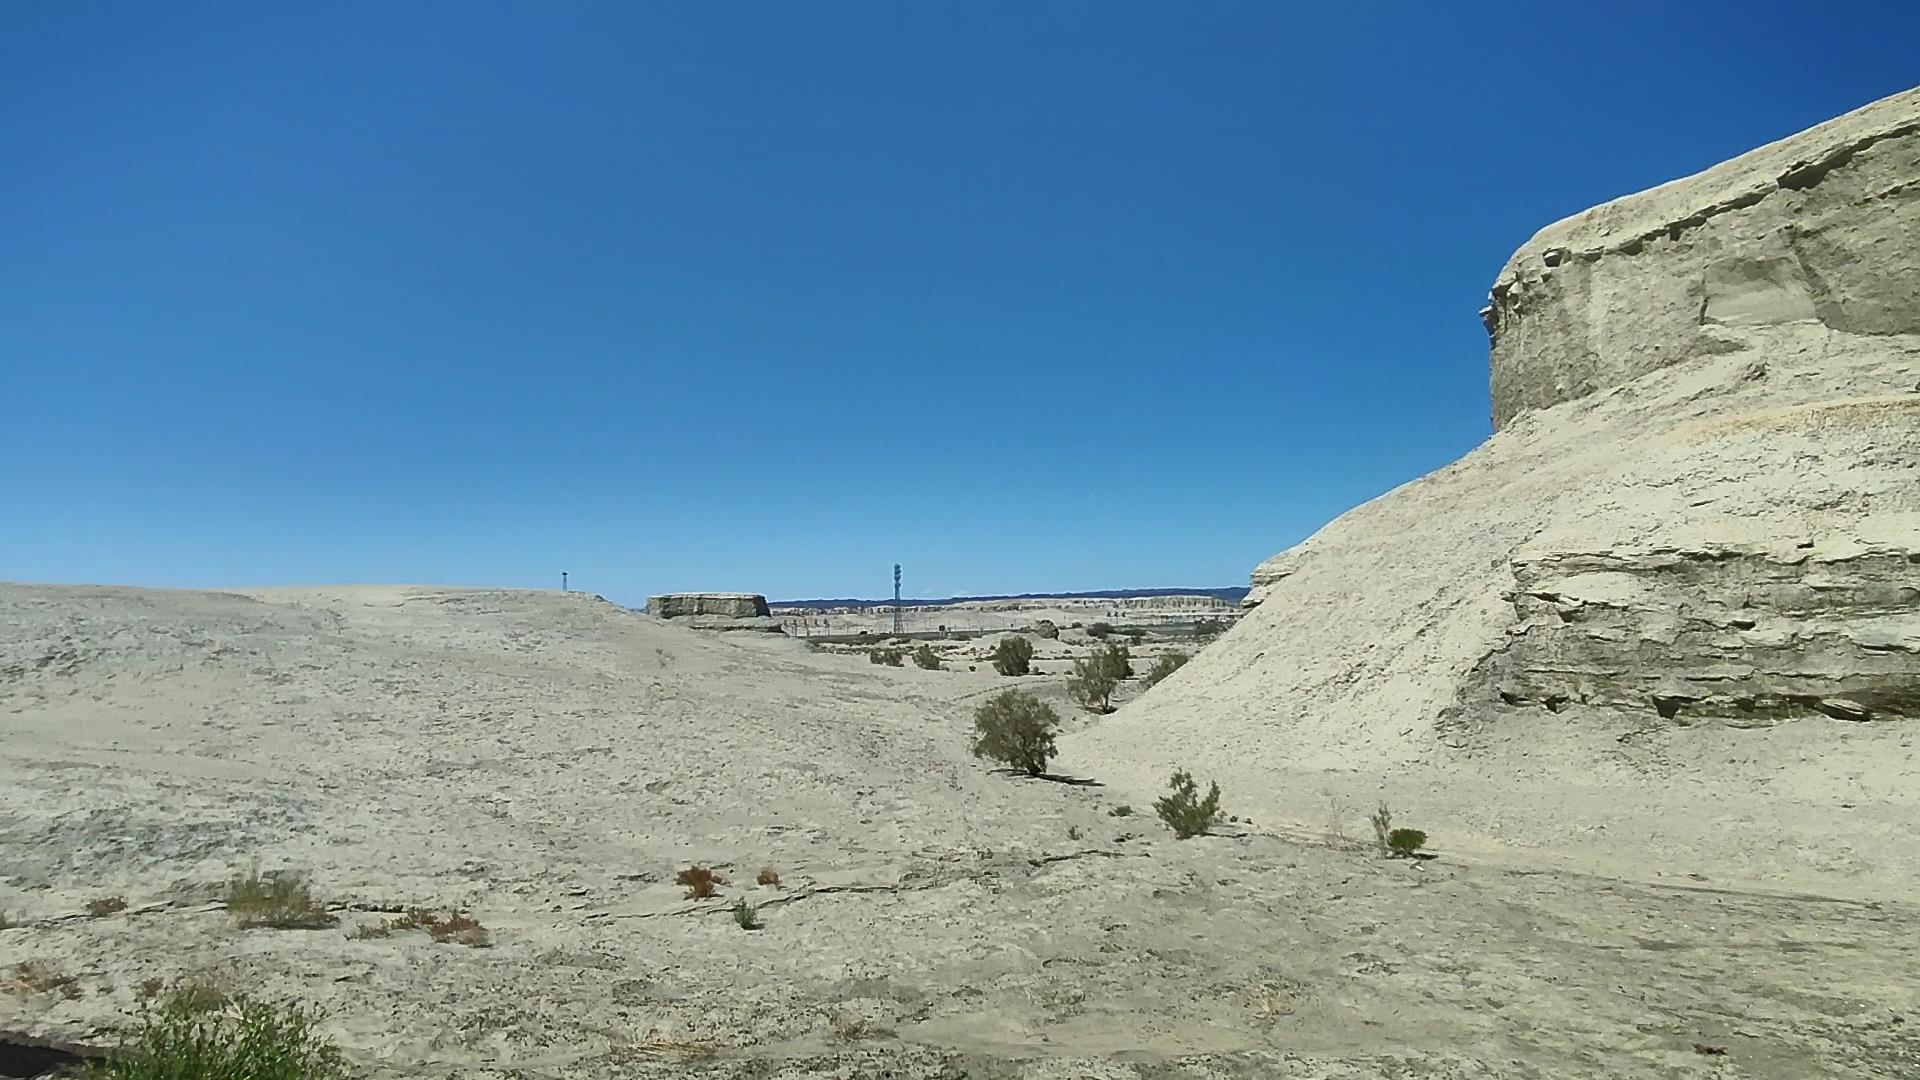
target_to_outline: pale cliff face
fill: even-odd
[[[1880,334],[1920,333],[1920,104],[1920,89],[1893,96],[1700,173],[1581,213],[1542,230],[1502,269],[1484,314],[1492,341],[1493,423],[1500,428],[1524,410],[1541,408],[1625,383],[1652,370],[1735,348],[1712,332],[1715,328],[1815,320],[1844,333]]]

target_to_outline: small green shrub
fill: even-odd
[[[929,645],[922,644],[913,653],[914,662],[919,668],[927,670],[940,670],[943,666],[940,657]]]
[[[1041,775],[1054,755],[1058,718],[1053,709],[1031,694],[1016,690],[1009,690],[994,696],[978,708],[975,715],[976,737],[973,746],[974,756],[1002,762],[1031,776]]]
[[[314,1030],[320,1015],[293,1004],[280,1005],[246,998],[235,998],[230,1008],[207,1010],[174,994],[143,1010],[139,1025],[114,1056],[87,1067],[81,1075],[92,1080],[344,1080],[351,1075],[337,1049]]]
[[[1105,640],[1113,631],[1112,624],[1102,621],[1096,621],[1087,627],[1086,631],[1089,636],[1098,639]]]
[[[1388,847],[1393,854],[1400,857],[1413,858],[1426,843],[1427,835],[1423,830],[1405,828],[1400,828],[1391,830],[1388,836]]]
[[[1120,818],[1128,817],[1133,815],[1134,811],[1130,805],[1124,804],[1113,807],[1109,812],[1109,816]]]
[[[1082,705],[1101,714],[1111,710],[1111,697],[1118,684],[1107,663],[1099,654],[1077,661],[1073,665],[1074,674],[1069,678],[1067,686],[1070,696]]]
[[[89,916],[93,918],[103,918],[125,910],[127,906],[125,899],[118,896],[99,898],[87,903],[86,909]]]
[[[1219,809],[1220,791],[1217,783],[1212,783],[1205,799],[1198,797],[1196,784],[1190,774],[1183,770],[1174,773],[1170,779],[1170,794],[1156,801],[1155,806],[1156,813],[1173,831],[1178,839],[1184,839],[1203,834],[1218,824],[1221,818]]]
[[[322,929],[336,925],[338,921],[312,893],[301,875],[290,871],[271,873],[263,877],[256,868],[243,877],[238,875],[229,881],[224,904],[242,928],[265,927],[280,929]]]
[[[1029,632],[1039,637],[1047,639],[1057,639],[1059,635],[1059,627],[1050,620],[1043,619],[1037,621],[1029,628]]]
[[[1164,654],[1157,658],[1144,679],[1146,687],[1155,686],[1186,664],[1190,658],[1186,653],[1177,651]]]
[[[902,651],[896,648],[878,648],[869,650],[868,655],[871,664],[882,665],[897,667],[903,666],[904,657]]]
[[[992,655],[993,666],[1002,676],[1020,676],[1029,673],[1034,648],[1031,642],[1023,636],[1011,635],[999,640]]]
[[[731,910],[735,923],[745,930],[753,931],[763,929],[763,924],[758,921],[755,911],[748,903],[745,897],[740,897],[736,901]]]
[[[1393,854],[1391,845],[1392,821],[1392,814],[1386,803],[1382,802],[1369,819],[1373,829],[1379,851],[1382,857],[1389,857]]]
[[[1123,645],[1110,645],[1094,650],[1093,657],[1115,681],[1131,678],[1135,674],[1131,664],[1130,649]]]
[[[1209,638],[1217,636],[1224,631],[1224,625],[1220,620],[1212,618],[1204,618],[1194,623],[1193,632],[1196,638]]]

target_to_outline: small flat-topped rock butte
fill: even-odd
[[[949,643],[939,670],[883,667],[776,634],[693,634],[685,617],[647,617],[581,593],[393,587],[199,591],[0,585],[0,1064],[25,1040],[101,1048],[137,1016],[148,987],[191,985],[306,1002],[363,1076],[549,1080],[679,1077],[1303,1078],[1892,1077],[1920,1071],[1915,722],[1920,333],[1896,318],[1920,229],[1920,93],[1908,92],[1709,171],[1550,228],[1503,273],[1492,313],[1497,434],[1462,460],[1354,510],[1254,573],[1258,607],[1176,673],[1102,718],[1067,702],[1058,650],[1041,676],[1001,677],[977,660],[988,641]],[[1041,695],[1064,719],[1054,783],[995,772],[969,754],[973,709],[1010,685]],[[243,928],[226,908],[227,880],[252,868],[303,874],[336,926],[310,930]],[[1150,810],[1174,768],[1221,784],[1230,823],[1177,841]],[[1383,799],[1438,857],[1416,863],[1375,854],[1366,817]],[[466,913],[487,932],[446,940],[384,923],[413,906]],[[693,864],[720,872],[719,896],[697,900],[673,879]],[[1849,263],[1870,258],[1882,276],[1852,282]]]
[[[761,594],[725,592],[661,594],[649,597],[646,610],[649,615],[662,619],[679,621],[697,629],[722,630],[751,630],[776,633],[783,632],[779,620],[772,618],[766,598]]]

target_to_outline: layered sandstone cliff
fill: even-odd
[[[1613,850],[1626,870],[1676,864],[1758,821],[1784,840],[1755,856],[1755,874],[1788,877],[1830,862],[1856,874],[1920,872],[1920,847],[1911,838],[1920,764],[1913,731],[1920,705],[1920,90],[1896,96],[1693,177],[1609,204],[1543,230],[1502,270],[1489,314],[1496,435],[1462,459],[1355,509],[1254,571],[1250,614],[1183,670],[1105,723],[1064,742],[1077,767],[1148,788],[1179,767],[1215,775],[1243,809],[1293,823],[1325,822],[1330,800],[1350,816],[1379,793],[1414,802],[1461,847],[1560,845],[1598,859]],[[1860,846],[1814,840],[1842,810]],[[1668,849],[1608,847],[1607,837],[1651,834]],[[1699,794],[1699,810],[1676,810],[1677,790]]]

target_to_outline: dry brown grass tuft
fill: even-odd
[[[114,896],[92,900],[86,906],[87,915],[94,918],[103,918],[125,910],[128,905],[122,897]]]
[[[264,877],[255,869],[245,876],[237,876],[229,881],[224,904],[242,928],[265,927],[280,929],[320,929],[337,925],[338,921],[313,894],[301,875],[291,872],[272,873]]]
[[[696,899],[712,898],[717,894],[717,887],[727,880],[706,866],[695,865],[679,872],[674,879],[676,883],[687,888],[687,898]]]
[[[82,995],[77,978],[67,974],[46,961],[31,960],[15,964],[6,976],[0,976],[0,990],[20,996],[56,992],[69,999],[77,999]]]
[[[453,943],[475,948],[485,948],[491,945],[490,935],[478,920],[466,913],[457,911],[444,918],[429,909],[413,908],[402,915],[378,922],[363,924],[348,934],[353,939],[385,939],[400,931],[422,930],[436,943]]]
[[[770,867],[761,869],[756,880],[759,885],[776,887],[781,884],[781,877],[778,871]]]

